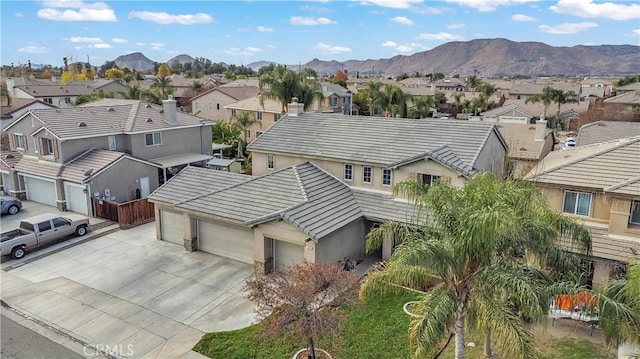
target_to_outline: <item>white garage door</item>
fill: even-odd
[[[240,261],[249,264],[253,264],[254,240],[253,229],[208,221],[198,220],[198,249],[205,252],[218,255]]]
[[[67,209],[71,211],[83,214],[88,214],[88,204],[87,195],[84,191],[85,187],[70,183],[66,182],[64,184],[65,193],[65,197],[67,202]]]
[[[8,195],[10,194],[11,186],[10,175],[5,173],[2,173],[1,175],[4,193]]]
[[[274,266],[275,270],[279,270],[286,266],[289,266],[301,263],[304,261],[304,250],[303,246],[288,242],[278,240],[274,240]]]
[[[55,182],[48,181],[25,176],[24,179],[26,186],[27,199],[36,202],[52,206],[56,206],[56,191]]]
[[[160,213],[161,235],[161,239],[167,241],[183,246],[184,246],[184,239],[183,241],[184,232],[183,215],[180,213],[173,212],[165,210],[161,210]]]

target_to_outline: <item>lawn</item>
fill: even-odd
[[[339,334],[334,337],[317,338],[317,346],[329,351],[334,358],[361,359],[385,359],[410,358],[408,345],[407,330],[410,319],[402,310],[402,306],[406,301],[414,300],[415,294],[408,293],[401,295],[374,296],[366,304],[342,307],[346,316]],[[289,358],[299,349],[303,348],[306,344],[303,338],[280,335],[264,337],[258,335],[260,324],[239,330],[206,334],[194,348],[195,351],[214,359],[278,359]],[[569,338],[546,338],[539,341],[541,359],[563,358],[598,359],[612,359],[611,353],[604,349],[604,344],[597,344],[591,341]],[[466,359],[483,359],[482,338],[471,334],[466,341],[477,343],[475,348],[466,348]],[[450,344],[441,357],[443,359],[453,359],[453,344]]]

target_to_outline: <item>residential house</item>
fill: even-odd
[[[198,95],[198,93],[193,86],[196,81],[202,84],[202,91],[218,86],[219,82],[211,76],[206,76],[202,78],[189,78],[182,75],[175,74],[170,75],[171,85],[174,89],[173,95],[180,107],[188,106],[192,97]],[[151,88],[157,76],[147,76],[140,84],[140,86],[146,89]]]
[[[579,97],[581,88],[579,84],[573,83],[559,83],[543,84],[521,83],[515,83],[511,88],[508,93],[508,100],[520,100],[524,101],[528,98],[537,95],[541,94],[545,87],[550,87],[561,90],[566,91],[573,91]]]
[[[621,86],[616,88],[616,95],[619,95],[627,93],[637,93],[640,89],[640,82],[636,82]]]
[[[478,116],[469,117],[471,121],[481,121],[499,123],[530,123],[536,118],[543,118],[545,109],[543,102],[533,102],[527,103],[526,100],[506,100],[503,105],[483,112]],[[576,103],[571,102],[560,105],[560,120],[564,127],[567,127],[570,121],[578,117],[580,113],[586,112],[590,106],[590,102],[586,101],[580,101]],[[547,118],[556,116],[557,110],[557,104],[551,104],[547,109]]]
[[[432,83],[432,88],[435,90],[445,92],[464,92],[466,89],[466,85],[464,81],[458,78],[443,78]]]
[[[7,144],[6,148],[3,142],[3,147],[0,156],[0,190],[5,194],[11,194],[12,187],[12,183],[11,179],[12,173],[14,167],[19,161],[22,157],[22,155],[19,151],[11,150],[9,145]],[[3,140],[4,142],[4,135]],[[8,142],[8,135],[7,140]]]
[[[323,99],[313,108],[317,108],[317,112],[333,113],[352,114],[354,110],[350,110],[350,105],[352,102],[352,94],[350,91],[339,85],[326,82],[321,82],[320,85],[322,89]]]
[[[91,214],[90,197],[94,196],[122,202],[137,198],[144,198],[184,166],[191,164],[203,165],[203,161],[211,158],[211,121],[177,111],[175,99],[163,100],[163,106],[154,105],[138,100],[104,99],[74,108],[31,110],[7,127],[12,150],[20,152],[23,156],[13,167],[9,177],[10,193],[19,197],[69,210]]]
[[[613,86],[613,82],[609,79],[587,78],[580,81],[581,90],[580,90],[581,98],[585,98],[591,96],[595,96],[600,99],[604,99],[610,97],[612,93]]]
[[[0,130],[4,131],[5,128],[19,118],[25,113],[31,110],[55,108],[55,106],[43,102],[36,99],[11,98],[11,102],[10,106],[7,102],[3,102],[1,107],[0,126]]]
[[[228,111],[227,119],[228,117],[232,123],[235,116],[241,111],[246,111],[256,118],[259,122],[246,129],[243,136],[246,136],[248,143],[252,142],[266,131],[282,117],[282,105],[279,101],[268,99],[263,99],[261,102],[259,95],[229,104],[223,107]]]
[[[40,101],[57,107],[64,108],[74,107],[78,97],[82,95],[97,94],[98,92],[94,89],[85,85],[64,85],[51,83],[45,84],[42,82],[34,82],[30,81],[23,85],[16,85],[14,78],[6,78],[7,88],[12,98],[29,99],[35,99]]]
[[[539,120],[534,124],[510,123],[500,123],[496,125],[508,145],[509,150],[507,156],[508,160],[506,169],[513,178],[521,179],[526,175],[544,158],[553,150],[556,139],[552,130],[547,128],[547,123],[543,120]]]
[[[640,152],[640,137],[631,138],[581,146],[572,149],[552,152],[535,167],[524,179],[534,182],[542,191],[551,207],[579,221],[588,227],[592,236],[592,256],[584,258],[585,268],[589,270],[589,280],[595,287],[599,287],[610,279],[624,273],[626,263],[633,254],[640,250],[640,162],[637,157]],[[567,250],[576,251],[572,247],[565,243]]]
[[[255,86],[234,86],[222,85],[210,89],[190,99],[190,105],[192,114],[196,114],[202,117],[213,120],[230,120],[230,115],[229,111],[224,106],[243,100],[258,96],[259,88]]]
[[[632,90],[628,91],[618,91],[618,95],[608,98],[603,101],[604,107],[617,107],[622,108],[628,111],[638,113],[640,106],[640,90]],[[626,85],[630,88],[632,86]]]
[[[347,258],[361,258],[365,253],[365,234],[370,229],[372,221],[394,220],[405,221],[413,215],[413,206],[405,201],[393,200],[391,196],[354,189],[332,175],[310,162],[303,162],[257,177],[190,167],[185,169],[153,193],[148,199],[156,205],[156,238],[184,246],[188,251],[199,250],[251,264],[261,271],[268,272],[301,262],[337,263]]]
[[[125,84],[117,80],[98,78],[98,79],[82,81],[72,81],[65,84],[68,85],[83,85],[93,89],[96,93],[105,97],[120,98],[124,97],[122,94],[127,92],[128,88]]]
[[[576,146],[581,146],[610,141],[617,140],[624,138],[640,136],[640,122],[614,121],[597,121],[581,126],[579,130],[576,141]]]

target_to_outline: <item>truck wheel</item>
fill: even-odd
[[[13,258],[18,259],[23,258],[26,253],[24,247],[16,247],[14,248],[13,248],[11,253],[12,253]]]
[[[8,213],[12,215],[14,215],[18,213],[20,209],[19,208],[18,206],[14,205],[13,205],[8,208]]]
[[[87,232],[87,227],[85,226],[79,226],[78,228],[77,226],[76,232],[75,232],[77,236],[84,236]]]

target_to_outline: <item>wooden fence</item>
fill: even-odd
[[[118,223],[121,229],[128,229],[143,224],[151,222],[155,219],[154,208],[154,204],[145,199],[140,199],[122,203],[107,201],[96,198],[92,198],[92,203],[94,214],[94,216],[110,220]]]

